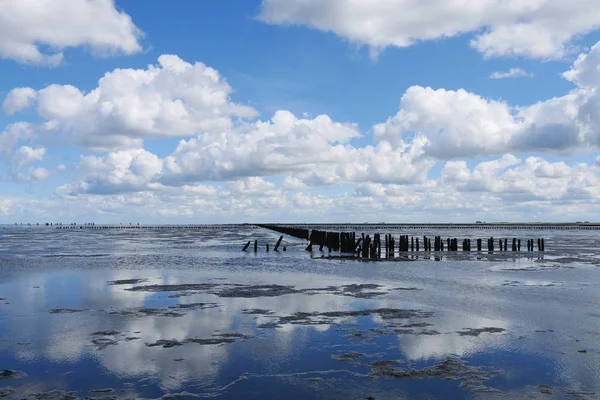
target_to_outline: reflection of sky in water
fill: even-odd
[[[206,231],[146,232],[91,231],[87,232],[23,231],[13,229],[0,231],[0,299],[0,345],[0,369],[23,371],[28,376],[0,381],[0,388],[13,387],[15,398],[54,389],[74,391],[83,396],[101,396],[92,389],[115,388],[108,396],[158,398],[169,392],[219,395],[229,398],[307,397],[368,398],[392,398],[417,396],[489,398],[497,395],[488,390],[500,390],[510,397],[544,396],[596,398],[600,392],[598,340],[600,321],[596,249],[594,232],[545,233],[547,250],[543,260],[533,257],[484,257],[480,260],[451,256],[444,262],[422,260],[408,263],[360,263],[310,259],[301,241],[287,241],[287,253],[240,253],[239,248],[248,240],[257,238],[274,242],[278,236],[262,231],[223,232]],[[475,387],[437,376],[422,379],[373,376],[370,362],[396,360],[401,371],[419,370],[438,365],[451,356],[486,371],[504,371]],[[218,288],[171,298],[175,292],[127,291],[133,286],[183,284],[187,283],[290,285],[297,289],[337,287],[337,294],[321,290],[266,297],[220,297]],[[314,316],[282,323],[280,318],[300,313],[322,313],[370,309],[420,310],[434,315],[399,319],[386,319],[384,314],[332,317]],[[351,283],[376,283],[382,287],[366,290],[383,293],[369,299],[339,289]],[[215,339],[233,333],[245,336],[220,344],[182,343],[190,339]],[[180,317],[139,314],[145,308],[182,313]],[[219,307],[200,309],[177,308],[179,304],[217,303]],[[146,282],[130,285],[109,285],[107,281],[146,278]],[[52,309],[86,309],[80,312],[51,314]],[[147,346],[163,340],[178,344],[173,347]],[[366,356],[343,360],[335,359],[351,353],[359,353]],[[251,309],[266,310],[270,313],[244,314]],[[99,331],[117,331],[111,335],[91,335]],[[128,312],[135,315],[115,315],[110,313]],[[485,332],[489,327],[504,332]],[[278,327],[261,327],[278,322]],[[455,231],[453,237],[466,237]],[[408,328],[406,324],[424,324]]]

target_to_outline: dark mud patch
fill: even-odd
[[[110,393],[115,391],[114,389],[110,388],[107,388],[103,389],[98,389],[90,390],[91,393]]]
[[[265,309],[245,309],[241,311],[243,314],[254,315],[270,315],[274,314],[274,311]]]
[[[0,301],[4,301],[8,299],[1,297],[0,296]]]
[[[43,392],[39,393],[31,394],[21,397],[24,400],[77,400],[82,399],[76,395],[76,392],[68,392],[57,390],[53,390],[51,391]]]
[[[114,336],[119,334],[121,333],[119,331],[109,330],[106,331],[98,331],[91,334],[93,336]]]
[[[203,339],[195,338],[186,339],[182,341],[174,340],[176,339],[166,340],[159,340],[153,343],[146,343],[146,346],[151,347],[156,347],[169,348],[182,346],[185,344],[192,343],[202,345],[218,345],[234,343],[238,340],[243,339],[247,339],[250,337],[239,333],[223,333],[225,334],[214,335],[210,338]]]
[[[15,392],[15,390],[8,388],[0,388],[0,398],[6,398],[4,397],[12,396]]]
[[[231,298],[231,297],[238,298],[270,297],[275,297],[290,294],[300,293],[301,291],[296,290],[293,286],[275,285],[255,285],[251,286],[242,286],[226,288],[214,294],[220,297]]]
[[[142,283],[148,281],[148,279],[142,278],[138,279],[126,279],[120,280],[108,281],[109,286],[110,285],[130,285]]]
[[[189,309],[200,310],[214,308],[215,308],[220,306],[216,303],[191,303],[187,304],[179,304],[174,306],[170,306],[167,308],[176,309]]]
[[[418,335],[429,336],[440,335],[441,333],[435,330],[423,330],[417,331],[410,329],[396,329],[392,331],[397,335],[401,334],[412,335]]]
[[[478,336],[483,333],[502,333],[506,331],[507,330],[503,328],[491,327],[486,327],[482,328],[466,328],[465,330],[456,332],[461,336]]]
[[[478,391],[489,392],[498,390],[483,385],[484,383],[492,377],[502,374],[504,371],[488,370],[478,367],[474,367],[468,366],[463,360],[456,358],[446,358],[442,363],[421,369],[412,369],[410,370],[398,368],[395,361],[388,362],[382,361],[377,361],[370,364],[372,370],[370,375],[378,377],[409,379],[420,379],[437,378],[447,380],[457,380],[461,382],[460,387],[473,391]]]
[[[371,298],[388,294],[392,290],[420,290],[416,288],[380,289],[384,286],[376,284],[350,284],[339,286],[331,286],[320,288],[297,289],[295,286],[274,284],[254,285],[215,283],[201,283],[197,284],[155,285],[135,286],[124,290],[131,291],[162,292],[171,292],[168,298],[176,298],[198,294],[205,293],[211,294],[223,298],[245,298],[274,297],[292,294],[304,294],[308,295],[325,294],[348,296],[360,298]]]
[[[560,282],[548,282],[534,283],[530,283],[518,281],[506,281],[501,285],[503,286],[518,287],[552,287],[562,285],[562,283]]]
[[[124,290],[131,291],[154,292],[187,292],[191,291],[200,292],[205,291],[212,290],[221,286],[221,284],[209,283],[202,283],[198,284],[188,284],[166,285],[151,285],[137,286],[130,288]]]
[[[363,353],[354,352],[350,352],[342,355],[333,355],[330,357],[334,360],[339,361],[350,361],[364,358],[368,357],[367,355]]]
[[[419,291],[424,289],[413,287],[399,287],[391,289],[393,291]]]
[[[546,385],[538,385],[537,388],[540,393],[545,394],[551,395],[552,393],[552,386]]]
[[[127,337],[126,336],[125,341],[130,341],[137,340],[141,339],[141,337]]]
[[[378,309],[357,310],[341,311],[315,312],[298,312],[291,315],[276,317],[278,319],[262,324],[257,327],[262,328],[276,328],[287,324],[302,325],[346,325],[338,320],[353,317],[363,317],[373,315],[377,315],[381,318],[387,320],[421,318],[427,318],[433,316],[433,312],[430,312],[418,310],[402,309],[382,308]]]
[[[107,312],[109,315],[126,316],[142,317],[147,316],[153,316],[176,317],[181,317],[185,315],[185,314],[168,309],[160,308],[137,308],[139,309],[117,310],[108,310]]]
[[[24,372],[6,369],[2,370],[0,370],[0,380],[6,380],[26,377],[26,375]]]
[[[48,311],[51,314],[66,314],[77,313],[82,312],[89,311],[89,309],[76,309],[63,308],[59,309],[52,309]]]
[[[96,346],[97,350],[103,350],[112,345],[117,345],[119,341],[109,338],[103,337],[101,338],[96,338],[92,340],[92,343]]]

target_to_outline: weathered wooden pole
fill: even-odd
[[[255,240],[254,245],[254,252],[256,253],[258,250],[258,242],[259,241]]]
[[[517,245],[517,249],[520,253],[521,249],[521,239],[518,239]]]
[[[384,239],[385,241],[385,257],[386,259],[389,258],[389,248],[388,235],[386,234]]]
[[[508,245],[508,239],[504,239],[504,251],[508,251],[507,243]]]
[[[251,243],[251,241],[248,241],[246,245],[243,247],[242,251],[246,251],[250,245]]]
[[[274,251],[278,251],[278,249],[283,239],[283,236],[280,236],[275,246]]]
[[[266,252],[269,252],[269,245],[267,242],[266,247]]]
[[[417,237],[415,241],[416,247],[416,251],[419,252],[419,238]]]
[[[482,239],[478,238],[477,241],[477,250],[479,253],[482,249]]]

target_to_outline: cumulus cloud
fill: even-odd
[[[498,79],[515,78],[524,77],[529,78],[533,78],[534,74],[526,71],[520,68],[510,68],[509,71],[504,72],[500,71],[493,72],[490,76],[491,79]]]
[[[6,155],[10,154],[15,146],[18,142],[31,139],[35,136],[34,129],[31,124],[24,122],[19,122],[7,126],[4,131],[0,133],[0,154]]]
[[[244,193],[264,194],[275,190],[273,184],[260,179],[268,177],[283,177],[285,187],[299,189],[337,184],[369,182],[415,183],[424,181],[429,170],[436,162],[423,157],[423,148],[428,142],[426,137],[417,135],[409,144],[400,140],[394,145],[383,141],[374,146],[356,147],[351,144],[351,140],[360,136],[354,125],[335,122],[325,115],[318,116],[313,119],[299,118],[286,111],[277,111],[271,120],[245,124],[236,129],[214,134],[206,133],[188,140],[182,140],[172,154],[163,159],[143,149],[134,149],[111,152],[102,156],[83,156],[77,168],[78,172],[77,180],[63,189],[77,193],[115,193],[174,187],[211,181],[219,182],[235,181],[228,187],[233,194],[242,189]]]
[[[314,191],[290,191],[264,178],[243,178],[238,181],[212,187],[199,184],[174,187],[150,188],[135,192],[106,194],[84,193],[59,193],[59,198],[40,202],[21,201],[5,202],[4,207],[11,217],[50,213],[58,218],[65,215],[101,219],[107,221],[167,221],[188,222],[192,221],[219,222],[259,221],[267,219],[285,222],[316,220],[327,222],[368,221],[379,221],[384,210],[401,210],[401,221],[462,221],[468,222],[476,219],[528,221],[550,219],[560,221],[589,218],[589,209],[600,205],[600,182],[595,165],[580,163],[551,162],[540,157],[519,158],[509,153],[500,157],[470,165],[463,161],[448,161],[443,164],[440,176],[420,183],[406,184],[364,182],[337,188],[335,194],[320,194]]]
[[[22,166],[31,164],[35,162],[43,160],[44,156],[46,153],[46,149],[42,147],[40,148],[32,148],[28,146],[22,146],[12,154],[12,163],[15,168],[20,169]]]
[[[285,25],[304,25],[320,30],[334,33],[353,42],[370,46],[373,56],[388,46],[407,47],[420,41],[440,39],[468,33],[476,33],[470,45],[487,57],[520,56],[543,58],[559,58],[571,51],[573,37],[600,28],[600,13],[595,0],[581,0],[574,4],[558,0],[544,0],[535,2],[483,0],[452,1],[440,0],[424,2],[405,0],[375,0],[365,1],[343,0],[310,0],[298,1],[276,0],[263,0],[259,17],[265,23]]]
[[[117,69],[104,75],[98,82],[98,87],[86,93],[71,85],[50,85],[38,91],[28,88],[18,88],[10,92],[4,102],[5,111],[12,114],[34,104],[39,115],[46,120],[46,127],[70,134],[77,144],[94,151],[107,151],[141,147],[145,138],[183,137],[206,131],[213,132],[229,129],[233,126],[233,118],[255,117],[257,113],[254,109],[231,102],[229,97],[233,90],[217,71],[201,63],[190,64],[173,55],[161,55],[156,66],[149,65],[147,69]]]
[[[28,88],[16,88],[11,90],[3,102],[3,107],[5,114],[9,115],[9,116],[28,108],[32,106],[36,96],[35,90]]]
[[[579,86],[567,94],[527,106],[515,107],[500,101],[484,98],[476,94],[460,89],[455,91],[414,86],[408,89],[402,97],[399,112],[385,122],[374,126],[374,138],[392,143],[405,140],[416,133],[424,135],[430,141],[423,149],[426,156],[444,160],[465,157],[472,158],[506,153],[545,152],[563,154],[577,150],[595,150],[600,144],[600,76],[598,72],[600,47],[597,43],[588,54],[582,54],[564,76]]]
[[[132,54],[141,51],[139,40],[143,33],[134,25],[130,16],[116,8],[113,0],[51,0],[47,1],[27,0],[3,0],[0,4],[0,58],[11,59],[21,63],[55,66],[62,62],[64,49],[71,47],[85,47],[100,55],[119,53]]]
[[[0,133],[0,160],[4,160],[8,165],[8,174],[0,174],[0,181],[5,180],[10,180],[14,182],[28,182],[39,181],[47,178],[51,173],[45,169],[38,167],[37,168],[32,165],[43,160],[46,153],[46,148],[42,147],[33,147],[26,145],[16,146],[23,142],[32,142],[36,136],[32,124],[23,122],[8,125],[4,131]]]
[[[406,136],[415,133],[423,134],[428,138],[429,142],[425,150],[428,155],[441,159],[461,157],[473,157],[501,152],[505,150],[511,138],[520,128],[520,124],[512,114],[510,106],[503,102],[486,99],[462,89],[456,91],[441,89],[424,88],[419,86],[413,86],[406,91],[402,97],[399,112],[384,123],[373,126],[375,140],[385,140],[395,144]]]
[[[570,70],[564,73],[563,76],[568,80],[583,88],[597,88],[600,84],[600,41],[593,46],[589,52],[580,54]]]

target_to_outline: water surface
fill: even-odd
[[[0,227],[0,398],[182,398],[215,397],[242,399],[285,397],[289,399],[326,398],[355,399],[444,398],[599,398],[600,337],[598,232],[592,231],[480,231],[424,232],[431,236],[471,237],[546,238],[546,253],[484,253],[427,255],[410,262],[361,262],[320,258],[329,254],[304,252],[305,242],[285,237],[286,252],[264,252],[264,243],[274,244],[280,235],[255,228],[120,230],[70,230]],[[261,245],[258,253],[239,251],[247,241],[258,239]]]

